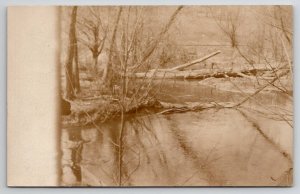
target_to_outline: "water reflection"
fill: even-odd
[[[158,186],[187,185],[192,186],[200,185],[204,186],[213,185],[274,185],[279,184],[277,178],[281,176],[292,167],[290,162],[272,145],[253,128],[252,124],[248,122],[236,110],[210,110],[199,113],[174,114],[165,116],[161,115],[155,115],[129,119],[126,123],[124,141],[122,185],[145,186]],[[114,139],[117,133],[109,124],[102,135],[96,128],[80,129],[82,145],[80,167],[80,176],[76,176],[76,168],[72,169],[80,185],[105,186],[118,186],[118,149],[107,139]],[[283,131],[287,129],[282,123],[277,123],[277,128]],[[71,180],[66,184],[72,184]]]
[[[101,129],[98,127],[63,129],[62,141],[63,153],[64,153],[62,159],[64,164],[63,171],[63,175],[62,180],[63,184],[69,185],[92,186],[98,186],[117,185],[117,179],[116,165],[117,159],[117,149],[110,141],[115,140],[118,135],[118,125],[114,125],[114,123],[107,123],[102,125]]]
[[[251,111],[245,108],[238,109],[213,109],[196,112],[177,113],[166,115],[155,114],[147,115],[127,115],[124,129],[121,182],[123,186],[248,186],[264,186],[287,185],[291,184],[292,163],[286,155],[292,156],[292,129],[283,120],[276,120],[266,117],[261,113]],[[82,128],[63,129],[62,140],[63,158],[62,156],[63,172],[62,181],[64,185],[97,186],[119,186],[119,148],[111,142],[118,143],[120,127],[120,123],[117,119],[106,123]],[[166,101],[200,101],[207,102],[207,98],[219,101],[234,101],[241,98],[240,94],[221,92],[209,87],[200,87],[193,82],[179,82],[175,84],[166,86],[160,97]],[[287,103],[285,98],[277,94],[269,94],[258,95],[256,100],[262,103],[274,104],[282,106]],[[263,136],[262,132],[271,137],[272,141]],[[254,106],[255,102],[249,102],[248,107]],[[174,99],[173,95],[179,97]]]

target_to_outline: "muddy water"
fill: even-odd
[[[190,112],[165,115],[155,114],[137,117],[133,116],[127,116],[123,133],[121,179],[120,178],[119,146],[114,145],[119,143],[120,121],[112,121],[101,125],[75,129],[64,129],[62,135],[63,161],[62,185],[92,186],[116,186],[120,184],[124,186],[242,186],[253,185],[264,186],[287,185],[291,184],[292,166],[292,128],[283,121],[268,117],[263,113],[255,111],[254,102],[249,102],[245,107],[238,109],[211,109],[198,112]],[[241,98],[240,94],[217,91],[212,88],[200,86],[193,82],[180,82],[175,83],[171,82],[164,86],[160,93],[159,97],[165,101],[171,102],[204,101],[235,101]],[[273,105],[283,106],[287,103],[284,97],[273,93],[258,96],[256,100]]]

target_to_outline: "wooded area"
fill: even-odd
[[[77,162],[79,172],[88,174],[86,179],[92,180],[93,184],[127,186],[141,166],[139,149],[128,145],[133,142],[145,149],[142,141],[134,138],[128,141],[132,134],[148,139],[155,135],[154,142],[160,134],[155,132],[158,119],[164,120],[162,127],[169,128],[174,134],[177,114],[181,114],[189,127],[185,130],[193,129],[192,123],[205,122],[195,115],[209,114],[219,116],[218,126],[211,125],[210,131],[225,127],[234,128],[231,122],[226,126],[221,125],[227,114],[238,115],[241,128],[245,125],[261,135],[264,141],[286,159],[284,164],[292,168],[292,154],[290,148],[284,150],[274,134],[270,137],[267,129],[278,128],[286,130],[281,134],[285,134],[293,128],[293,56],[292,52],[293,32],[291,6],[274,6],[114,6],[75,6],[62,8],[62,56],[61,95],[63,104],[62,128],[68,131],[74,129],[83,131],[92,127],[103,136],[103,141],[114,147],[109,153],[116,153],[114,165],[109,184],[97,182],[108,174],[95,177]],[[211,171],[193,164],[199,167],[206,178],[208,185],[225,185],[217,177],[211,175]],[[187,131],[173,135],[186,156],[192,153],[182,139]],[[285,182],[279,178],[272,182],[265,180],[268,185],[291,185],[291,170],[286,170],[283,176],[289,180]],[[269,122],[261,122],[261,118],[249,116],[251,111],[255,111],[254,115],[262,114]],[[72,152],[81,153],[85,144],[83,140]],[[202,158],[197,154],[191,156],[193,160],[201,161],[201,166],[205,166]],[[146,164],[151,164],[151,156],[145,155]],[[139,161],[135,168],[129,161]],[[217,115],[218,110],[223,110],[225,115]],[[162,154],[158,152],[158,158],[164,161]],[[147,130],[143,137],[141,134],[141,129]],[[293,142],[285,142],[283,146],[289,145]],[[140,119],[145,119],[140,127]],[[153,126],[146,118],[154,122]],[[264,131],[260,126],[266,127]],[[128,152],[134,153],[132,157]],[[83,160],[78,156],[78,160]]]

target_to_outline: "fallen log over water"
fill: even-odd
[[[257,67],[253,66],[250,70],[246,65],[244,69],[234,70],[233,72],[232,68],[215,69],[213,68],[208,69],[188,70],[183,70],[186,68],[196,64],[204,61],[222,52],[221,51],[217,51],[203,57],[172,68],[164,69],[152,69],[146,72],[130,73],[129,71],[127,74],[128,77],[142,78],[161,79],[198,79],[200,80],[212,77],[218,78],[233,77],[244,77],[255,76],[258,72],[271,71],[264,66],[259,66]]]
[[[259,70],[255,69],[243,70],[239,72],[210,69],[203,69],[199,70],[195,70],[177,71],[161,70],[136,73],[134,75],[130,75],[139,78],[144,78],[165,79],[198,79],[200,80],[212,77],[218,78],[233,77],[244,77],[255,76]]]
[[[120,116],[121,114],[121,108],[120,104],[117,100],[113,99],[104,99],[97,103],[93,102],[95,106],[87,106],[83,104],[77,104],[73,102],[72,107],[73,105],[73,110],[72,114],[68,116],[64,116],[62,119],[62,124],[64,128],[73,127],[77,127],[90,125],[96,123],[102,123]],[[143,109],[150,108],[160,108],[161,106],[157,100],[153,98],[147,98],[137,103],[130,103],[131,100],[129,98],[125,103],[125,113],[130,114],[138,112]]]
[[[77,127],[90,125],[98,123],[102,123],[115,118],[120,117],[121,113],[121,107],[119,103],[113,100],[110,101],[106,101],[94,107],[89,107],[89,108],[82,106],[77,106],[77,110],[70,115],[63,117],[62,122],[64,128],[73,127]],[[142,113],[145,109],[152,110],[152,113],[162,114],[166,114],[175,113],[191,111],[199,111],[210,108],[228,108],[233,106],[233,104],[228,102],[226,103],[222,103],[210,102],[206,103],[192,102],[187,102],[183,104],[179,104],[163,102],[157,100],[153,98],[148,98],[140,102],[132,104],[126,107],[125,114],[129,114]]]

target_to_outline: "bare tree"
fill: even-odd
[[[265,10],[259,9],[261,10],[256,11],[257,18],[259,18],[262,23],[270,27],[275,30],[279,31],[290,45],[292,41],[293,32],[292,27],[292,18],[291,16],[292,10],[291,6],[277,5],[275,6],[269,7]]]
[[[76,93],[79,93],[81,90],[80,84],[79,71],[79,66],[78,49],[78,45],[77,38],[75,38],[74,41],[74,56],[75,54],[74,59],[75,64],[74,73],[74,86]],[[76,26],[75,28],[75,37],[76,35]]]
[[[256,27],[256,31],[253,31],[248,37],[246,48],[242,49],[238,46],[236,47],[240,54],[245,60],[249,64],[255,69],[264,67],[267,73],[267,77],[263,71],[255,77],[259,81],[260,85],[256,91],[251,95],[242,100],[238,105],[240,105],[259,93],[269,86],[286,96],[288,100],[292,100],[292,78],[292,63],[291,59],[292,51],[291,41],[293,33],[291,25],[292,11],[290,6],[271,6],[269,7],[265,7],[258,10],[254,8],[257,21],[260,21]],[[292,126],[288,121],[288,123]]]
[[[78,60],[78,56],[77,52],[78,52],[77,48],[76,31],[76,24],[77,10],[77,6],[74,6],[72,9],[70,26],[69,33],[69,38],[68,57],[65,68],[66,76],[66,98],[69,99],[73,99],[75,96],[75,92],[80,90],[79,79]],[[75,76],[73,70],[73,65],[74,59],[76,64],[75,67]]]
[[[81,43],[85,46],[91,51],[93,59],[94,70],[97,70],[98,61],[98,57],[102,51],[104,47],[106,38],[108,33],[108,24],[106,24],[103,20],[101,16],[102,9],[98,7],[88,7],[88,13],[90,13],[86,16],[82,16],[77,22],[78,23],[80,28],[79,29],[80,37],[78,38],[80,42]]]
[[[116,20],[114,24],[112,37],[110,43],[109,51],[108,62],[108,68],[103,75],[102,78],[103,83],[106,83],[110,88],[111,84],[111,79],[108,79],[108,75],[111,74],[112,59],[113,51],[114,49],[116,36],[119,23],[122,11],[123,10],[121,6],[118,11]]]
[[[122,22],[120,25],[121,29],[118,37],[115,37],[116,27],[114,31],[113,38],[114,42],[111,42],[111,45],[117,44],[117,47],[111,46],[111,53],[115,52],[119,61],[119,65],[115,71],[119,72],[121,85],[121,91],[116,99],[120,105],[121,111],[121,126],[119,140],[119,185],[122,185],[122,181],[123,151],[123,138],[125,119],[125,115],[126,111],[129,107],[131,100],[126,99],[128,96],[130,79],[127,75],[131,73],[136,72],[140,67],[144,65],[158,47],[160,42],[171,26],[183,6],[178,6],[168,21],[158,34],[154,40],[152,40],[150,45],[148,45],[147,49],[143,50],[143,55],[137,58],[136,54],[137,49],[142,50],[141,45],[142,38],[141,38],[143,34],[141,33],[144,25],[142,14],[142,8],[137,8],[128,7],[124,8]],[[139,101],[145,100],[145,98],[148,94],[151,86],[151,80],[146,85],[148,87],[140,97]],[[118,13],[118,17],[116,23],[117,24],[119,19],[119,15],[123,11],[120,9]],[[140,91],[138,86],[134,90]],[[132,98],[136,98],[133,95]],[[133,82],[130,83],[134,84]]]
[[[234,49],[238,44],[238,31],[241,24],[242,16],[240,7],[229,6],[225,6],[227,7],[213,8],[209,7],[210,16],[214,19],[215,22],[226,36],[229,38],[231,45]]]

